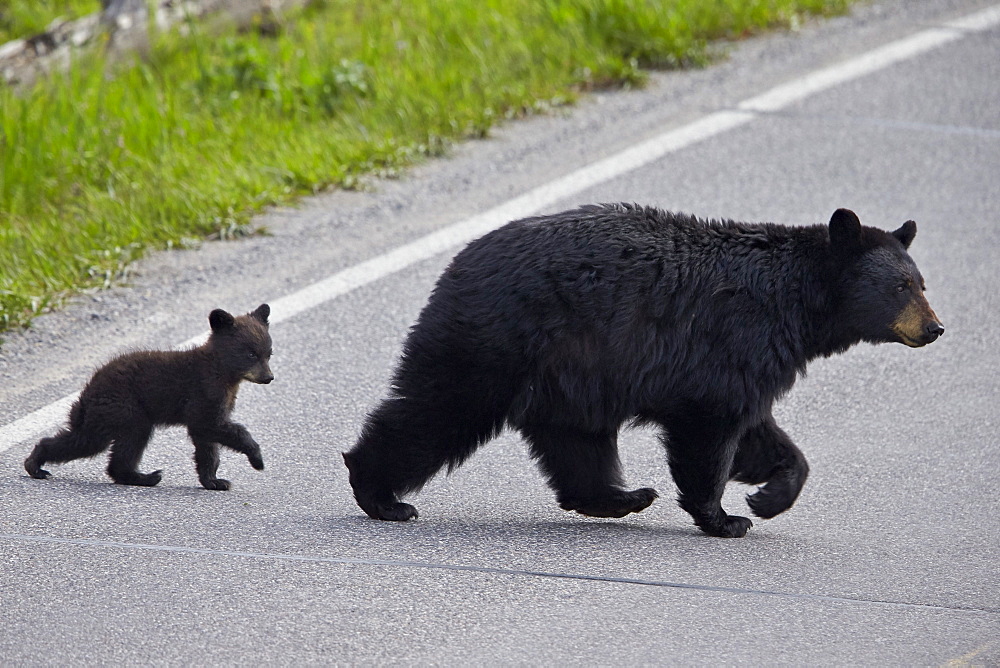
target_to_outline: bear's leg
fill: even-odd
[[[466,370],[463,384],[434,392],[441,382],[416,383],[400,374],[400,396],[390,396],[369,415],[357,444],[343,456],[358,506],[373,519],[404,521],[418,517],[415,506],[399,501],[401,496],[417,491],[447,464],[449,471],[457,467],[482,444],[495,436],[502,429],[509,398],[491,390],[490,384],[497,385],[493,375]],[[472,379],[479,376],[486,380],[478,385]]]
[[[753,524],[748,518],[728,515],[721,505],[722,496],[730,475],[739,437],[738,423],[724,419],[713,412],[692,410],[681,417],[671,419],[666,425],[665,443],[671,472],[679,491],[678,504],[693,517],[696,525],[709,535],[721,537],[742,537]]]
[[[24,462],[24,467],[30,476],[37,479],[44,479],[50,476],[50,472],[41,468],[46,462],[60,463],[82,458],[94,456],[107,448],[111,441],[107,438],[89,437],[77,430],[70,430],[64,429],[54,436],[41,439]]]
[[[784,431],[777,426],[772,416],[768,415],[763,421],[747,430],[740,440],[731,472],[731,479],[746,484],[764,485],[758,492],[747,496],[747,503],[756,515],[763,518],[771,518],[788,509],[794,504],[808,476],[809,468],[805,457]]]
[[[145,448],[152,434],[152,427],[147,424],[134,424],[124,429],[120,434],[116,436],[112,445],[107,472],[116,484],[152,487],[159,483],[162,478],[162,471],[158,470],[147,474],[140,473],[137,469]]]
[[[216,474],[220,462],[217,444],[209,438],[201,434],[189,433],[191,439],[195,446],[194,460],[196,465],[196,470],[200,482],[205,489],[212,490],[225,491],[231,489],[231,484],[229,480],[218,478]]]
[[[617,449],[617,434],[612,432],[602,433],[589,433],[564,427],[531,424],[520,426],[521,431],[530,444],[532,457],[537,460],[550,485],[556,492],[559,505],[563,509],[594,517],[621,517],[647,508],[658,495],[652,488],[643,488],[631,491],[624,490]]]
[[[247,456],[249,462],[254,469],[263,471],[264,465],[259,444],[253,439],[249,432],[243,425],[232,422],[225,422],[207,430],[197,429],[199,440],[208,441],[219,444]],[[189,428],[189,434],[193,431]],[[196,438],[192,436],[192,442]]]

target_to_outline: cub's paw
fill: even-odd
[[[39,479],[45,479],[51,476],[50,472],[41,468],[38,463],[33,457],[30,457],[25,460],[24,465],[25,470],[32,478]]]
[[[699,525],[702,531],[711,536],[727,538],[739,538],[744,537],[748,530],[752,525],[752,521],[745,517],[727,515],[721,524]]]
[[[259,471],[264,470],[264,464],[260,453],[258,452],[256,453],[252,453],[247,455],[249,463],[254,469]]]
[[[157,485],[162,479],[162,470],[157,470],[147,474],[136,472],[110,474],[116,484],[133,486],[152,487]]]
[[[368,514],[375,519],[402,522],[417,518],[418,514],[416,509],[413,505],[401,502],[397,502],[390,504],[379,504],[375,507],[376,515]]]
[[[231,488],[231,484],[229,480],[218,478],[211,478],[213,479],[202,480],[200,481],[203,487],[208,490],[225,491],[229,490]]]

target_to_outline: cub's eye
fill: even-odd
[[[899,284],[896,288],[896,293],[900,293],[904,292],[906,288],[906,284]]]
[[[247,358],[254,360],[258,359],[258,355],[254,352],[250,350],[247,354]]]

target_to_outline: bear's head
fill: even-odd
[[[272,354],[272,344],[268,329],[269,305],[263,303],[251,313],[236,317],[221,309],[213,310],[209,316],[211,331],[209,343],[212,347],[226,376],[236,381],[245,380],[260,384],[268,384],[274,379],[269,367],[269,361]]]
[[[836,326],[844,328],[842,335],[874,343],[899,342],[911,347],[920,347],[935,341],[944,331],[944,327],[930,306],[924,294],[926,287],[919,270],[907,251],[916,233],[916,222],[908,221],[892,233],[862,225],[853,211],[839,208],[833,215],[829,224],[831,248],[838,270],[838,316]]]

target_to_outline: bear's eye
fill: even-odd
[[[254,352],[250,350],[247,354],[247,358],[254,360],[258,359],[258,355]]]
[[[896,290],[897,293],[901,293],[905,291],[906,287],[907,287],[906,284],[901,284],[897,285]]]

